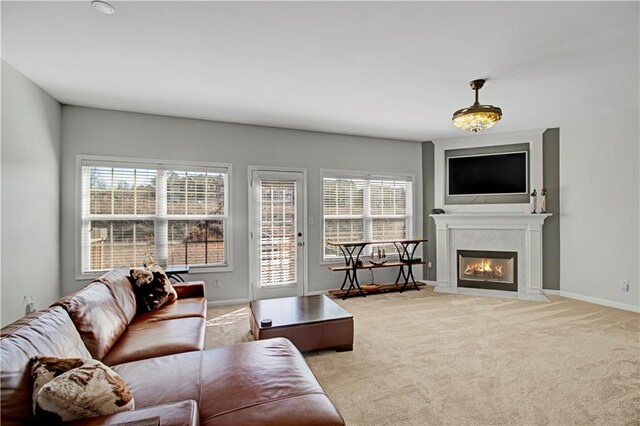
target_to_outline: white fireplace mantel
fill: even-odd
[[[457,284],[457,250],[485,250],[514,251],[518,253],[518,297],[533,298],[542,294],[542,228],[544,221],[552,214],[501,213],[454,213],[431,215],[436,225],[437,281],[436,291],[447,292],[459,292]],[[495,294],[496,290],[473,290],[477,293]]]

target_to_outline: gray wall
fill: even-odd
[[[248,223],[248,166],[274,166],[308,168],[308,214],[314,217],[314,224],[309,226],[308,250],[309,292],[315,292],[339,287],[342,282],[343,274],[329,272],[320,260],[321,236],[321,191],[320,168],[332,169],[411,173],[416,175],[416,235],[422,235],[422,180],[421,145],[416,143],[263,127],[66,106],[62,115],[62,293],[70,293],[88,282],[76,279],[75,270],[76,253],[75,234],[78,228],[76,217],[76,156],[80,154],[229,163],[233,165],[232,213],[233,217],[232,227],[234,271],[230,272],[190,274],[188,279],[203,279],[207,284],[209,301],[229,301],[249,298]],[[395,272],[375,271],[376,282],[395,278]],[[220,288],[212,288],[213,278],[220,279]],[[361,280],[369,281],[369,272],[363,272]]]
[[[559,156],[560,150],[560,132],[558,128],[548,129],[543,133],[543,183],[548,192],[547,195],[547,211],[554,215],[546,219],[543,228],[543,289],[560,290],[560,267],[561,263],[560,240],[560,219],[561,221],[559,174],[560,160]]]
[[[435,188],[435,154],[433,141],[422,142],[422,160],[423,182],[423,199],[424,205],[423,218],[424,238],[428,240],[426,244],[427,249],[425,255],[427,261],[432,263],[430,269],[428,264],[424,266],[424,278],[428,280],[435,281],[437,276],[436,241],[436,230],[435,221],[429,216],[431,209],[435,208],[435,196],[434,192]]]
[[[1,321],[3,326],[23,316],[23,297],[28,294],[34,297],[37,308],[44,308],[60,296],[59,244],[60,202],[60,136],[61,108],[59,103],[6,62],[2,61],[2,85],[1,210],[1,301]]]

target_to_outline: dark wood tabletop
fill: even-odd
[[[351,241],[341,242],[327,241],[327,245],[340,246],[362,246],[376,244],[391,244],[395,243],[404,244],[416,244],[429,241],[425,239],[396,239],[394,240],[379,240],[357,241]]]
[[[261,329],[281,327],[322,322],[347,318],[352,318],[352,315],[326,296],[324,295],[316,295],[312,296],[290,297],[283,298],[252,301],[250,307],[258,325]],[[261,327],[260,322],[264,319],[271,319],[273,324],[269,327]]]
[[[187,265],[170,265],[172,266],[168,266],[164,269],[166,274],[188,274],[191,268]]]

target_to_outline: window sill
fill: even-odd
[[[204,267],[200,268],[196,267],[191,267],[188,274],[184,274],[184,276],[216,273],[231,272],[233,271],[233,267],[230,264],[225,266],[215,267]],[[75,276],[76,281],[80,281],[93,280],[101,276],[110,271],[111,270],[104,270],[100,271],[80,274]]]

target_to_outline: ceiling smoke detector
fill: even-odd
[[[91,4],[97,11],[103,14],[109,15],[113,15],[115,12],[115,8],[107,2],[99,0],[92,0]]]

